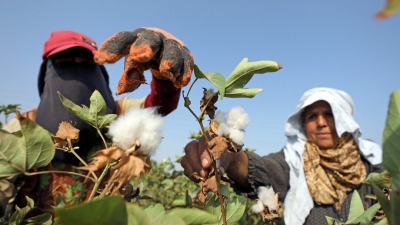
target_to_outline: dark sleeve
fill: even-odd
[[[173,83],[169,80],[162,80],[157,78],[153,76],[150,84],[151,92],[146,98],[144,104],[144,108],[151,107],[157,107],[158,111],[161,115],[166,116],[177,108],[180,96],[180,88],[176,88]]]
[[[282,149],[281,151],[267,155],[262,157],[254,153],[246,152],[248,156],[249,161],[248,168],[248,180],[251,186],[251,191],[247,193],[248,197],[253,198],[257,198],[257,191],[258,187],[263,186],[272,186],[275,193],[279,192],[279,196],[281,201],[284,199],[289,188],[289,167],[285,160],[284,153]],[[246,193],[239,188],[241,187],[233,186],[234,190],[239,192]]]

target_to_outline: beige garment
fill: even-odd
[[[340,210],[343,203],[347,197],[347,193],[362,184],[366,177],[366,169],[359,153],[358,148],[350,133],[344,133],[337,148],[324,150],[319,149],[316,145],[309,142],[306,143],[306,147],[303,155],[304,163],[304,170],[308,187],[314,201],[318,204],[335,204],[336,209]]]

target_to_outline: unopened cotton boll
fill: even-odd
[[[161,142],[163,136],[161,128],[164,122],[162,116],[157,113],[156,108],[151,107],[149,108],[133,108],[123,115],[121,115],[114,121],[110,124],[109,133],[112,137],[113,142],[115,142],[120,149],[126,150],[130,148],[135,144],[137,139],[140,143],[140,148],[137,150],[147,155],[152,155],[155,151]]]
[[[205,95],[205,99],[208,100],[212,97],[213,97],[215,93],[213,89],[211,88],[207,90],[206,89]]]

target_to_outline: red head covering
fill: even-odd
[[[66,31],[56,31],[51,33],[49,38],[45,43],[42,58],[45,59],[55,54],[70,48],[77,47],[82,47],[87,49],[92,52],[97,51],[97,46],[95,41],[85,35],[78,32],[65,30]]]

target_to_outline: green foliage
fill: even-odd
[[[4,114],[5,120],[5,124],[7,124],[8,120],[8,116],[13,113],[15,113],[17,109],[20,105],[21,104],[10,104],[6,105],[1,105],[0,108],[0,115],[3,114]],[[2,126],[2,124],[0,120],[0,129]]]
[[[24,173],[31,169],[43,167],[47,165],[53,159],[55,152],[55,148],[50,133],[46,130],[32,121],[24,118],[20,119],[21,130],[15,133],[10,133],[4,130],[0,130],[0,140],[1,138],[0,147],[0,177],[6,177],[19,174]]]
[[[26,206],[22,208],[16,207],[16,210],[12,215],[10,219],[9,224],[12,225],[35,224],[48,225],[52,224],[52,215],[49,213],[45,213],[38,216],[32,217],[26,219],[25,216],[34,208],[34,204],[33,200],[26,196],[27,204]]]
[[[400,224],[400,215],[397,210],[400,209],[400,164],[398,160],[400,157],[400,90],[396,90],[391,94],[390,99],[389,106],[385,128],[383,134],[383,163],[385,168],[389,173],[392,177],[391,191],[390,200],[390,212],[386,211],[384,212],[388,215],[391,215],[388,218],[390,224]]]
[[[364,208],[362,200],[358,192],[357,191],[353,191],[353,193],[347,222],[345,222],[326,216],[328,224],[335,224],[334,221],[338,224],[361,224],[365,225],[370,224],[377,211],[379,210],[380,206],[379,202],[375,204],[366,210],[364,210]]]
[[[249,89],[243,87],[250,81],[254,74],[262,74],[270,72],[274,72],[278,71],[281,67],[277,62],[264,60],[262,61],[251,62],[249,63],[247,58],[244,58],[235,68],[231,74],[227,77],[225,81],[226,85],[226,91],[225,96],[227,97],[236,98],[241,97],[252,98],[263,89],[259,88],[251,88]]]
[[[136,224],[141,225],[150,225],[154,224],[165,225],[177,225],[202,224],[213,223],[217,221],[217,217],[210,214],[205,211],[195,208],[174,208],[170,210],[166,210],[162,204],[156,203],[151,204],[145,208],[141,207],[135,203],[128,203],[120,197],[115,196],[113,197],[106,197],[82,204],[76,207],[65,209],[56,209],[56,224],[71,225],[89,224],[104,225],[112,224],[119,225],[132,225]]]
[[[277,62],[273,61],[267,61],[267,60],[252,62],[249,63],[247,58],[244,58],[234,69],[230,75],[225,79],[223,75],[217,72],[211,72],[203,73],[195,64],[194,71],[195,75],[197,79],[205,78],[216,87],[219,93],[221,100],[223,97],[238,98],[251,98],[263,90],[260,88],[244,88],[245,85],[250,81],[254,74],[262,74],[270,72],[275,72],[282,68]]]
[[[97,129],[104,127],[114,120],[118,116],[115,114],[106,114],[107,107],[105,102],[99,91],[95,90],[90,98],[90,107],[83,105],[81,107],[77,105],[73,102],[66,98],[59,92],[57,92],[61,101],[65,108],[66,108],[75,115],[90,125]]]
[[[56,208],[55,211],[55,224],[72,225],[77,225],[81,224],[90,225],[90,224],[97,225],[107,225],[111,224],[118,225],[123,225],[127,224],[127,212],[125,202],[121,197],[105,197],[107,198],[98,199],[79,205],[75,207],[66,209],[64,208]]]

